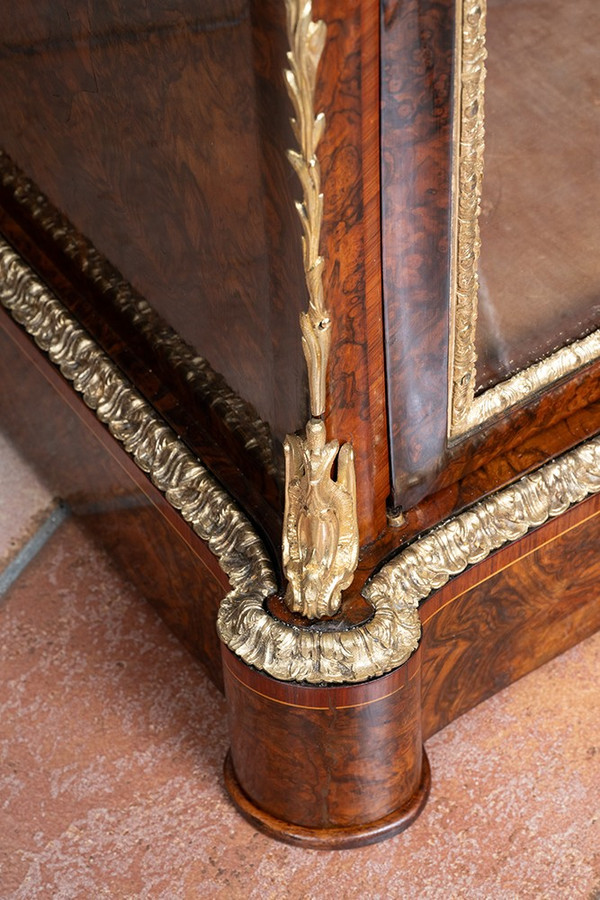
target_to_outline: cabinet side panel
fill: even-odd
[[[147,301],[155,311],[251,405],[279,439],[302,425],[306,408],[304,366],[298,328],[298,314],[304,303],[300,239],[292,198],[292,178],[284,153],[291,140],[290,109],[283,77],[285,61],[284,5],[271,2],[255,16],[252,0],[185,0],[173,5],[156,2],[124,4],[118,2],[57,4],[49,0],[24,0],[15,7],[0,10],[4,49],[0,51],[0,145],[49,199]]]

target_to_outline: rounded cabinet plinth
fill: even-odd
[[[232,746],[225,763],[225,785],[241,813],[259,829],[279,839],[308,846],[327,848],[353,847],[381,840],[406,828],[422,810],[429,790],[429,769],[421,742],[419,650],[401,667],[384,676],[360,684],[312,686],[280,681],[250,667],[223,646],[222,651]]]

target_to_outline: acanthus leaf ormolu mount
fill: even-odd
[[[290,68],[285,71],[286,85],[296,115],[291,121],[300,150],[288,150],[288,157],[300,180],[304,199],[296,204],[303,231],[303,261],[309,300],[308,310],[300,315],[303,348],[308,371],[311,419],[306,425],[305,436],[287,435],[284,445],[286,465],[286,496],[282,544],[284,569],[289,582],[284,601],[289,609],[311,619],[334,615],[341,605],[341,591],[350,585],[357,565],[359,546],[353,449],[349,443],[340,448],[337,441],[328,442],[323,418],[326,398],[326,375],[331,335],[331,317],[325,305],[322,273],[324,260],[319,251],[323,204],[316,149],[325,128],[325,115],[313,113],[316,73],[327,35],[324,21],[312,22],[312,3],[301,0],[286,0],[287,28],[290,50],[287,55]],[[338,480],[330,478],[337,456]]]

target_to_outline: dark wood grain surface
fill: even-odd
[[[312,829],[352,828],[374,823],[398,811],[404,811],[419,791],[423,772],[419,708],[420,687],[418,654],[391,674],[364,684],[322,687],[313,687],[281,682],[250,668],[224,647],[223,658],[231,740],[231,758],[237,781],[254,805],[280,821]]]
[[[500,489],[598,433],[600,426],[600,362],[596,362],[538,395],[532,402],[512,410],[505,416],[462,441],[445,454],[446,465],[431,483],[428,495],[408,511],[403,525],[382,538],[378,547],[380,553],[399,545],[404,541],[468,507],[481,498]]]
[[[153,4],[120,15],[115,4],[82,8],[72,17],[45,0],[34,7],[25,2],[6,24],[7,43],[0,55],[0,76],[12,89],[0,93],[0,138],[57,205],[72,217],[77,233],[92,240],[162,321],[176,325],[210,360],[230,356],[233,378],[276,438],[302,425],[306,414],[306,382],[297,317],[306,300],[294,199],[301,188],[284,154],[293,141],[289,124],[290,106],[282,81],[286,44],[283,6],[275,1],[212,0],[199,10],[184,2],[175,12]],[[359,591],[375,567],[417,535],[596,433],[600,425],[600,363],[590,366],[449,447],[446,440],[449,186],[453,16],[451,0],[387,0],[381,9],[375,0],[315,0],[313,15],[327,20],[328,38],[317,81],[316,106],[326,112],[327,128],[319,149],[325,197],[322,248],[326,258],[327,301],[334,317],[327,418],[330,437],[354,442],[357,468],[361,561],[342,615],[355,622],[368,613]],[[22,216],[6,189],[2,191],[1,227],[186,443],[198,454],[255,521],[278,560],[283,502],[280,467],[270,472],[226,425],[218,408],[197,398],[187,377],[83,274],[81,259],[65,260],[34,218]],[[398,528],[385,525],[392,464],[392,504],[405,512]],[[178,322],[183,309],[192,331]],[[388,383],[385,379],[383,313]]]
[[[8,46],[0,56],[0,80],[12,88],[2,93],[0,142],[37,185],[162,317],[224,377],[232,389],[251,402],[278,440],[302,426],[307,416],[307,389],[298,318],[307,301],[302,268],[300,228],[293,202],[301,188],[285,154],[294,141],[288,121],[292,111],[283,82],[286,46],[284,8],[280,2],[213,1],[200,9],[186,1],[170,11],[155,3],[123,12],[113,3],[79,9],[74,16],[48,2],[20,5],[19,14],[3,22]],[[328,20],[328,42],[319,77],[316,105],[327,114],[327,132],[319,150],[326,189],[322,248],[327,258],[326,291],[334,322],[328,419],[332,436],[354,441],[360,490],[359,511],[362,543],[372,541],[385,526],[385,501],[389,491],[387,456],[380,300],[378,165],[378,6],[374,1],[315,5],[314,14]],[[281,497],[270,500],[281,513]],[[159,351],[153,367],[162,368]]]
[[[351,849],[382,841],[394,836],[409,826],[423,809],[429,793],[431,781],[429,762],[424,752],[423,757],[421,782],[416,794],[401,808],[377,821],[363,825],[317,828],[300,826],[279,819],[256,807],[242,789],[237,779],[230,752],[228,753],[224,765],[224,780],[227,791],[240,812],[252,825],[269,836],[305,848],[324,850]]]
[[[386,525],[386,501],[389,494],[389,464],[385,437],[386,421],[381,300],[379,178],[379,71],[378,3],[373,0],[315,0],[312,17],[325,19],[328,29],[317,91],[317,104],[326,114],[327,126],[320,150],[324,197],[323,252],[326,260],[325,273],[326,297],[334,318],[326,419],[330,435],[341,441],[352,440],[356,457],[360,538],[363,545],[373,541]]]
[[[256,411],[230,389],[227,383],[179,337],[105,258],[100,256],[90,242],[36,192],[34,185],[18,173],[13,177],[14,167],[3,158],[1,171],[6,183],[0,185],[0,226],[5,236],[145,397],[259,524],[277,559],[281,533],[282,475],[277,445],[267,424],[258,418]],[[66,252],[74,246],[75,252]]]
[[[0,56],[0,75],[12,88],[2,93],[0,139],[79,229],[166,322],[177,328],[253,406],[276,440],[302,426],[307,413],[306,382],[297,317],[306,304],[298,221],[293,205],[301,188],[284,155],[293,140],[289,124],[290,106],[282,81],[286,44],[283,8],[278,2],[215,1],[198,11],[182,4],[175,13],[151,5],[120,18],[113,4],[71,17],[44,1],[34,12],[25,4],[6,26],[8,46]],[[314,2],[313,16],[328,21],[328,38],[317,81],[316,106],[326,112],[327,128],[319,149],[325,198],[322,249],[326,258],[326,291],[334,322],[327,415],[330,436],[354,442],[362,556],[355,595],[372,567],[411,537],[599,430],[596,366],[450,446],[446,442],[450,149],[453,7],[450,0],[417,0],[379,5],[372,0]],[[48,263],[43,272],[159,410],[255,518],[273,548],[279,547],[282,500],[280,454],[270,474],[227,430],[216,408],[197,403],[187,379],[113,310],[107,295],[94,295],[73,264],[68,272],[61,262],[56,273]],[[385,529],[392,463],[390,506],[406,513],[402,528]],[[44,248],[39,232],[30,231],[29,247],[10,232],[22,251]],[[57,267],[51,246],[42,253]],[[390,424],[388,445],[386,389]]]
[[[387,384],[390,412],[390,449],[392,464],[393,503],[408,508],[428,492],[444,461],[446,445],[450,221],[451,102],[453,87],[453,0],[385,0],[381,18],[381,75],[382,117],[381,140],[382,189],[383,294],[386,329]]]
[[[407,515],[402,526],[382,537],[378,547],[380,554],[499,488],[598,431],[600,425],[597,363],[558,383],[459,440],[449,443],[446,438],[450,277],[450,179],[451,145],[454,19],[452,2],[423,0],[400,3],[391,0],[383,5],[381,24],[382,119],[381,148],[382,171],[383,275],[393,503]],[[561,335],[557,333],[554,345],[561,345]]]
[[[593,496],[455,579],[421,604],[422,624],[423,733],[427,738],[470,708],[600,629],[600,497]]]
[[[298,313],[305,303],[299,235],[291,194],[294,176],[284,156],[291,139],[288,121],[291,112],[283,81],[285,50],[281,35],[283,7],[273,2],[263,16],[253,16],[253,5],[245,0],[211,0],[200,5],[185,0],[170,9],[155,1],[136,8],[113,2],[74,5],[72,10],[46,0],[26,3],[0,12],[4,49],[0,54],[1,112],[0,145],[166,320],[241,394],[252,402],[280,439],[303,424],[306,410],[304,365],[298,331]],[[269,34],[261,31],[263,21],[269,21]]]
[[[427,795],[428,769],[420,754],[422,732],[427,737],[471,707],[600,627],[598,549],[600,541],[600,497],[592,497],[461,575],[422,604],[423,635],[420,649],[401,670],[362,685],[319,688],[276,682],[226,653],[232,721],[232,762],[229,790],[247,817],[270,834],[304,845],[325,847],[356,846],[386,837],[407,826],[421,810]],[[17,325],[0,310],[2,385],[0,412],[3,428],[24,450],[59,495],[63,496],[185,643],[202,660],[210,676],[219,684],[220,667],[214,623],[218,601],[228,586],[213,557],[128,458]],[[422,727],[419,682],[422,663]]]

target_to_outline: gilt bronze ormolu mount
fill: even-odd
[[[422,750],[419,717],[412,711],[420,696],[420,670],[414,654],[421,628],[414,604],[391,609],[387,597],[373,596],[373,616],[359,627],[330,631],[314,627],[315,620],[334,616],[341,606],[341,592],[351,584],[360,555],[353,446],[328,439],[325,420],[327,362],[331,339],[331,317],[324,300],[323,263],[319,250],[323,205],[317,147],[325,126],[324,114],[314,114],[315,82],[326,34],[324,21],[313,22],[311,0],[285,0],[289,49],[285,80],[295,115],[291,122],[300,149],[287,152],[301,183],[304,198],[295,204],[301,221],[304,270],[309,299],[308,310],[300,315],[302,343],[308,371],[311,416],[302,435],[287,435],[284,443],[286,475],[282,549],[284,571],[288,581],[284,603],[308,622],[299,627],[279,620],[253,599],[233,605],[228,597],[219,611],[219,630],[223,643],[224,677],[230,712],[231,750],[225,765],[225,785],[238,808],[255,826],[277,838],[314,847],[350,847],[378,840],[407,826],[422,809],[429,790],[429,769]],[[378,768],[377,785],[372,780],[373,764]]]
[[[356,484],[352,446],[344,444],[338,454],[338,441],[327,442],[325,425],[322,419],[311,419],[307,424],[305,437],[288,436],[284,445],[286,462],[286,503],[283,539],[283,562],[288,581],[285,602],[291,610],[311,619],[335,615],[341,603],[341,591],[350,585],[358,559],[358,540],[356,522]],[[338,480],[331,479],[331,471],[337,455]]]
[[[324,420],[327,364],[331,337],[331,317],[325,305],[322,272],[324,262],[319,250],[323,205],[320,180],[320,170],[316,149],[325,127],[324,114],[314,114],[314,96],[317,71],[327,34],[324,21],[313,22],[311,4],[286,0],[287,28],[290,47],[285,78],[295,115],[291,122],[300,150],[288,150],[288,156],[302,184],[304,198],[296,204],[303,231],[303,261],[309,300],[308,310],[300,315],[303,349],[307,365],[312,419],[307,424],[304,437],[288,434],[284,445],[286,464],[286,498],[283,533],[283,563],[288,582],[285,601],[289,609],[311,619],[334,615],[341,605],[341,591],[350,585],[357,565],[359,544],[356,502],[356,482],[352,447],[347,443],[340,449],[337,441],[328,442]],[[330,475],[337,457],[338,473],[336,482]]]

